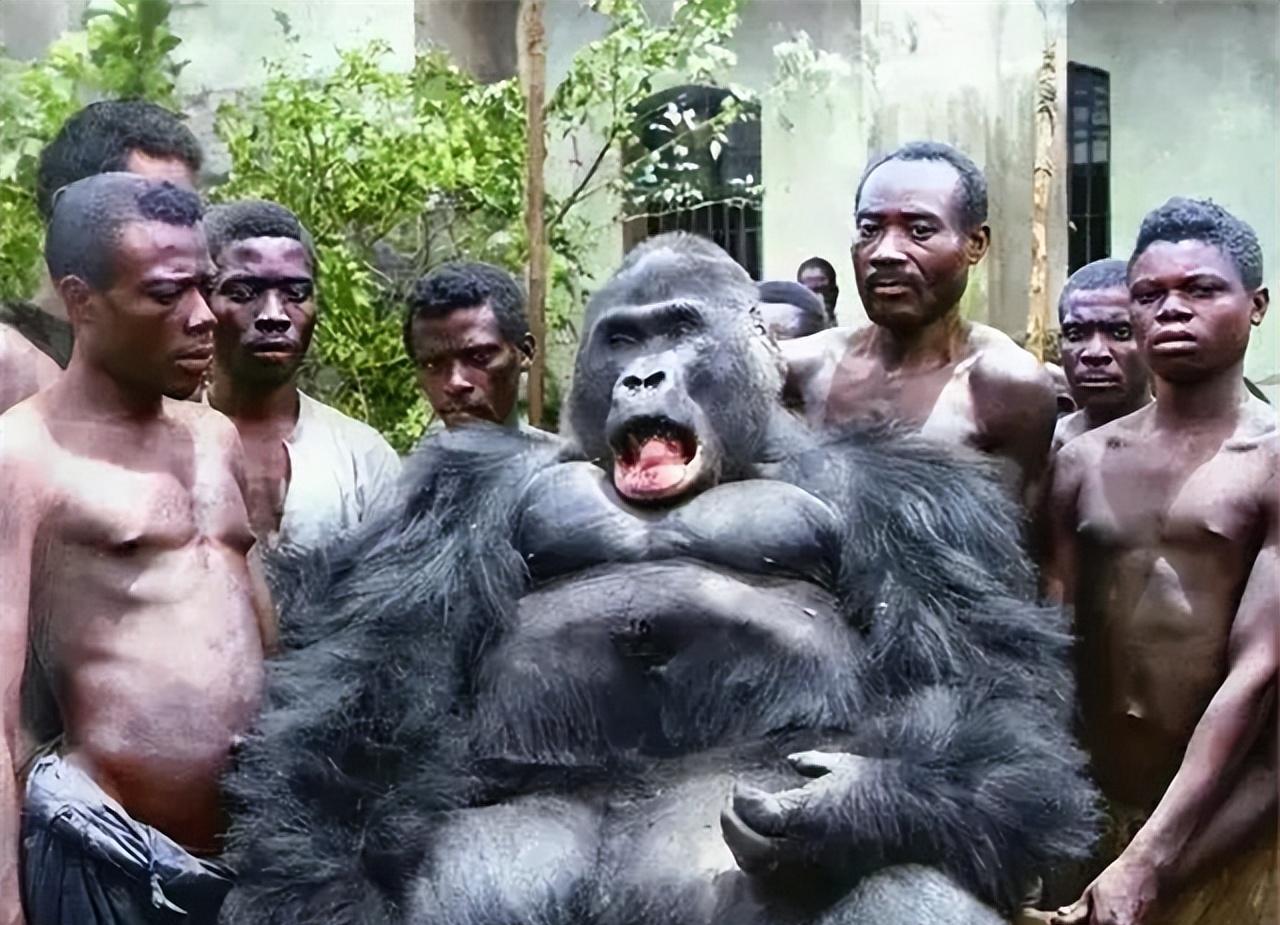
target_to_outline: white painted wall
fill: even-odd
[[[1212,198],[1254,227],[1263,249],[1265,276],[1274,296],[1280,296],[1280,1],[1225,0],[1077,0],[1070,10],[1068,36],[1070,59],[1107,70],[1111,76],[1112,157],[1111,191],[1113,255],[1127,257],[1144,214],[1174,195]],[[1280,405],[1280,306],[1275,306],[1262,327],[1254,331],[1245,373],[1264,388],[1274,404]]]

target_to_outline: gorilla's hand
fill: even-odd
[[[721,816],[722,835],[741,869],[749,874],[768,877],[796,872],[796,868],[820,869],[832,874],[848,871],[851,855],[856,849],[856,794],[869,782],[881,760],[845,753],[810,751],[789,755],[787,760],[798,773],[814,779],[801,787],[772,794],[746,785],[735,785]]]

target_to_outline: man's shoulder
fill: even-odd
[[[1085,431],[1064,445],[1058,456],[1066,463],[1092,465],[1108,452],[1122,451],[1141,443],[1146,432],[1148,415],[1152,405],[1147,405],[1128,415],[1123,416],[1091,430]]]
[[[830,328],[807,336],[780,342],[779,347],[788,364],[811,366],[821,365],[822,361],[839,358],[854,340],[868,325]]]
[[[971,325],[970,343],[974,360],[973,374],[989,383],[1019,387],[1029,387],[1053,393],[1053,378],[1043,364],[1006,334],[990,326],[975,323]]]
[[[48,468],[51,456],[59,451],[57,444],[51,440],[47,423],[38,396],[33,396],[0,414],[0,467],[9,477],[18,474],[38,476]]]
[[[1053,441],[1055,451],[1061,450],[1068,443],[1087,432],[1087,419],[1083,410],[1077,410],[1059,418],[1056,424]]]

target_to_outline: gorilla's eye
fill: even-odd
[[[608,342],[609,346],[617,348],[634,345],[637,341],[633,336],[623,333],[615,332],[608,335]]]

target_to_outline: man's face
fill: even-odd
[[[229,374],[233,382],[275,386],[292,380],[311,342],[316,317],[313,268],[303,243],[290,238],[262,237],[232,242],[217,256],[218,271],[210,304],[218,321],[216,337],[218,367]]]
[[[196,187],[196,176],[189,166],[179,158],[154,157],[139,150],[132,150],[126,159],[124,169],[128,172],[136,174],[157,182],[167,181],[178,187],[194,191]]]
[[[871,322],[902,332],[915,330],[941,318],[957,304],[966,289],[968,270],[980,260],[987,248],[990,233],[986,227],[962,229],[957,210],[961,181],[956,170],[947,162],[891,160],[876,168],[865,182],[857,207],[857,228],[852,253],[858,291]]]
[[[516,345],[504,339],[493,311],[486,305],[456,309],[441,317],[413,319],[411,327],[411,337],[419,384],[433,409],[449,428],[474,419],[506,424],[516,407],[521,372],[529,367],[533,349],[532,337],[527,337],[524,344]]]
[[[153,220],[125,224],[114,250],[114,276],[108,288],[101,292],[78,283],[73,318],[78,322],[77,335],[92,363],[106,370],[116,380],[140,392],[184,399],[196,390],[213,359],[215,318],[206,301],[213,271],[201,225],[182,227]]]
[[[822,298],[829,316],[834,316],[834,312],[838,294],[838,289],[835,283],[821,267],[807,267],[799,275],[797,281],[806,288],[817,294]]]
[[[1119,286],[1099,290],[1077,290],[1068,296],[1061,322],[1061,352],[1063,368],[1076,406],[1080,408],[1132,405],[1149,391],[1149,373],[1133,329],[1128,289]]]
[[[1240,363],[1247,347],[1251,326],[1260,324],[1268,306],[1267,289],[1246,290],[1233,261],[1213,244],[1190,240],[1175,243],[1159,241],[1149,246],[1135,261],[1129,273],[1130,292],[1142,350],[1153,373],[1169,381],[1196,381]]]

